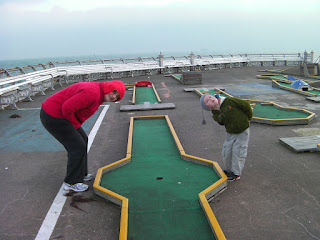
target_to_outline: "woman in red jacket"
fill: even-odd
[[[125,84],[121,81],[110,81],[108,82],[82,82],[76,83],[62,90],[47,98],[42,104],[42,108],[40,112],[40,118],[43,125],[51,135],[52,135],[64,146],[68,153],[67,173],[63,183],[64,190],[72,190],[78,192],[87,191],[88,185],[82,183],[85,181],[89,181],[93,178],[93,174],[88,174],[87,165],[87,151],[88,137],[81,125],[98,110],[98,107],[104,102],[115,102],[121,100],[125,92]]]

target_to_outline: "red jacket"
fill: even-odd
[[[63,118],[71,122],[73,126],[77,129],[89,118],[97,111],[98,107],[102,104],[104,99],[104,95],[116,90],[119,92],[120,96],[119,101],[122,98],[125,92],[125,84],[121,81],[111,81],[107,82],[82,82],[76,83],[60,91],[49,97],[42,103],[42,107],[45,112],[49,115],[55,118]]]

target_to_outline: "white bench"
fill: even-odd
[[[10,109],[17,109],[16,102],[23,100],[32,101],[31,96],[37,93],[44,95],[44,90],[49,88],[53,90],[56,83],[61,85],[60,76],[65,74],[62,72],[58,72],[56,68],[51,68],[49,69],[41,70],[20,75],[0,79],[0,104],[2,110],[6,105]]]
[[[58,71],[62,71],[66,72],[66,76],[67,82],[73,78],[80,78],[79,80],[85,81],[89,80],[95,80],[93,76],[96,74],[104,74],[105,78],[111,78],[111,79],[115,77],[115,73],[121,74],[125,74],[132,77],[134,76],[134,72],[143,72],[147,75],[152,75],[152,71],[160,69],[159,65],[153,62],[152,63],[142,62],[131,62],[127,63],[114,63],[104,64],[86,65],[82,65],[62,67],[58,67]]]
[[[160,68],[156,61],[150,62],[138,62],[118,63],[98,64],[94,64],[66,66],[59,66],[52,68],[27,73],[20,75],[3,78],[0,78],[0,105],[2,110],[6,105],[8,109],[17,109],[16,102],[24,100],[25,101],[32,101],[31,97],[37,93],[44,95],[44,91],[49,88],[53,90],[56,83],[62,85],[62,80],[64,79],[66,83],[73,79],[77,81],[89,81],[96,80],[95,75],[101,75],[101,79],[113,78],[117,76],[116,73],[121,77],[125,75],[133,77],[135,72],[141,72],[151,75],[152,71],[156,71]]]

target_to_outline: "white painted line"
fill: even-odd
[[[65,192],[63,189],[63,185],[62,185],[53,202],[41,226],[35,239],[36,240],[49,240],[58,219],[65,203],[67,197],[63,195]],[[104,105],[104,107],[95,123],[95,124],[90,133],[88,137],[88,147],[87,151],[89,152],[91,146],[100,126],[105,115],[109,107],[109,105]]]
[[[19,110],[17,111],[22,110],[37,110],[42,108],[20,108],[16,110]]]
[[[45,240],[49,239],[54,229],[55,225],[64,205],[66,200],[66,197],[62,194],[66,192],[63,189],[63,185],[62,185],[51,206],[45,218],[37,235],[35,239],[36,240]]]
[[[106,114],[107,111],[109,107],[109,105],[104,105],[104,107],[99,116],[94,126],[90,132],[89,136],[88,137],[88,153],[90,149],[97,132],[98,132],[98,128],[99,129],[103,119]]]

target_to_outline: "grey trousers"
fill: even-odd
[[[243,132],[239,134],[233,134],[227,133],[225,141],[223,145],[222,155],[224,164],[225,166],[225,170],[229,172],[233,172],[236,175],[241,175],[243,167],[244,167],[247,155],[248,143],[249,143],[250,129],[248,128]]]

